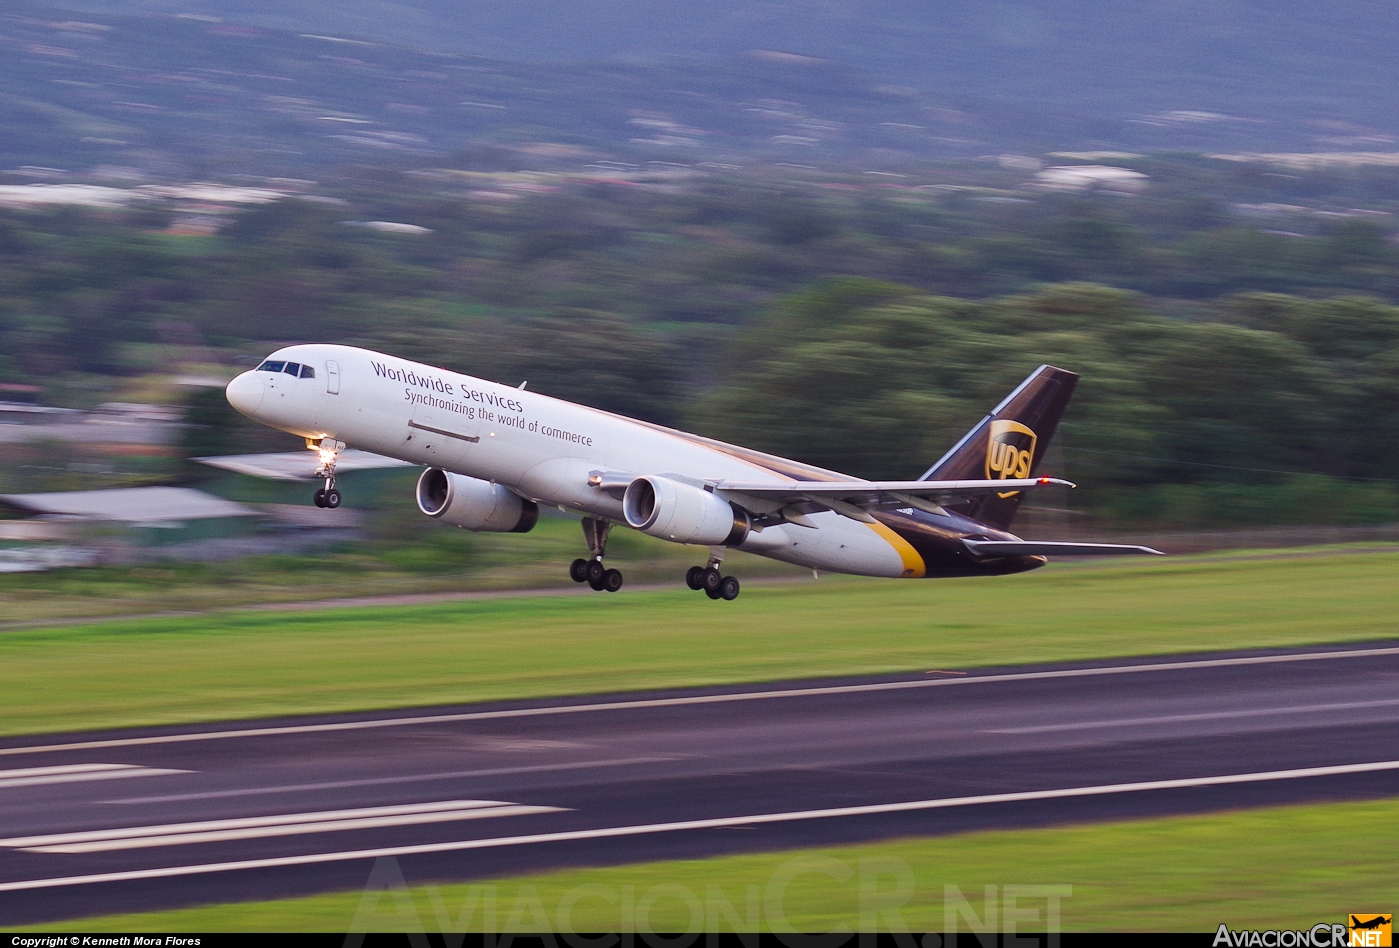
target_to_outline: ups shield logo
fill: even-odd
[[[991,424],[986,460],[986,478],[991,480],[998,479],[1020,479],[1029,477],[1036,446],[1037,436],[1030,428],[1017,422],[1008,420],[994,420]],[[1018,490],[997,495],[1003,498],[1015,496]]]

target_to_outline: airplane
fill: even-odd
[[[1036,369],[917,480],[871,481],[539,394],[356,347],[327,344],[285,346],[227,384],[226,397],[234,409],[255,420],[301,437],[314,452],[198,459],[218,467],[275,477],[316,479],[315,505],[335,509],[342,502],[336,471],[375,466],[422,465],[415,498],[422,514],[473,531],[526,533],[536,525],[541,505],[580,515],[588,555],[572,561],[569,577],[598,591],[618,591],[624,576],[604,563],[609,532],[619,524],[671,542],[707,547],[707,560],[688,569],[686,584],[716,600],[736,600],[741,583],[721,569],[727,550],[736,549],[822,571],[899,578],[1006,575],[1038,568],[1052,555],[1156,554],[1160,551],[1131,545],[1024,540],[1008,531],[1023,498],[1030,492],[1072,483],[1036,472],[1080,376],[1046,364]]]
[[[1392,924],[1392,915],[1379,915],[1365,922],[1360,921],[1360,915],[1350,914],[1351,928],[1361,930],[1376,929],[1382,926]]]

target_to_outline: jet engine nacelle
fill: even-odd
[[[526,533],[537,524],[539,513],[537,504],[498,484],[429,467],[420,477],[416,489],[417,504],[423,513],[453,525],[474,531]]]
[[[744,541],[752,525],[749,516],[713,493],[697,487],[660,476],[643,476],[634,480],[628,485],[623,498],[624,515],[628,525],[650,535],[677,542],[710,545],[737,545]]]

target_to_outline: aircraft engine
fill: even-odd
[[[498,484],[429,467],[421,476],[416,487],[417,504],[423,513],[459,527],[474,531],[526,533],[537,524],[539,513],[537,504]]]
[[[677,542],[710,545],[739,545],[747,536],[752,524],[748,515],[711,492],[661,476],[643,476],[634,480],[628,485],[623,498],[624,515],[628,525],[650,535]]]

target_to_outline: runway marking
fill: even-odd
[[[684,821],[390,847],[111,872],[0,883],[0,892],[74,886],[108,882],[143,880],[243,870],[271,868],[548,843],[613,838],[672,832],[905,812],[981,805],[1298,779],[1399,770],[1399,760],[1300,769],[997,794]]]
[[[1269,664],[1365,658],[1399,654],[1399,646],[1323,652],[1153,663],[960,677],[944,679],[923,679],[855,685],[843,685],[649,699],[376,719],[331,723],[234,729],[42,745],[0,748],[0,756],[5,756],[241,738],[290,735],[595,712],[655,708],[955,686]]]
[[[625,759],[577,762],[565,764],[524,766],[441,773],[280,786],[128,798],[100,801],[104,804],[119,805],[173,802],[231,797],[393,784],[433,780],[572,770],[666,762],[680,759],[675,757],[639,757]]]
[[[1399,699],[1394,699],[1266,709],[1252,709],[1233,711],[1200,713],[1068,723],[987,730],[983,733],[1010,734],[1029,734],[1168,723],[1282,715],[1291,715],[1327,711],[1399,706]]]
[[[177,769],[153,768],[127,764],[84,763],[78,764],[5,770],[0,770],[0,790],[11,788],[39,785],[155,776],[188,773],[192,771]]]
[[[563,808],[520,805],[496,801],[458,800],[432,803],[399,805],[120,828],[0,839],[0,847],[39,853],[75,854],[294,835],[555,812],[561,812]]]

